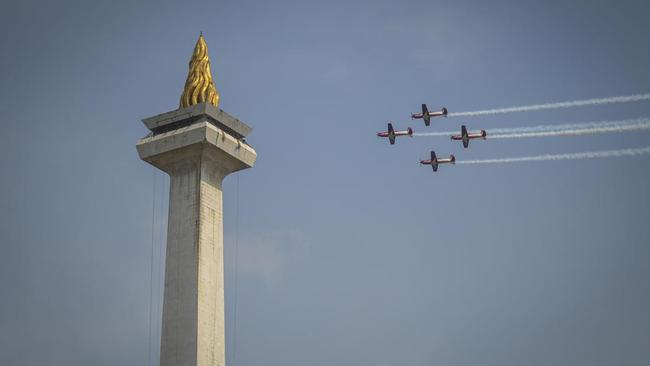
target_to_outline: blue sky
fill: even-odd
[[[416,163],[432,149],[467,159],[648,147],[648,132],[576,137],[481,141],[464,150],[447,139],[425,138],[402,139],[393,147],[374,136],[391,120],[397,128],[412,127],[418,132],[456,129],[465,122],[472,130],[650,117],[649,102],[438,120],[428,129],[408,117],[422,103],[462,111],[650,92],[649,6],[642,1],[279,1],[130,2],[112,1],[15,2],[4,4],[0,22],[0,103],[3,131],[0,137],[0,299],[0,365],[146,365],[148,361],[149,277],[154,176],[156,183],[154,311],[160,308],[159,251],[164,242],[167,178],[139,159],[133,145],[147,132],[139,119],[177,108],[192,49],[200,31],[206,35],[215,83],[221,94],[220,107],[254,127],[248,141],[259,153],[256,167],[225,179],[227,360],[230,365],[645,365],[650,356],[649,188],[650,157],[470,166],[443,166],[437,175]],[[235,256],[237,260],[237,330],[234,326]],[[160,315],[154,312],[153,338],[158,338]]]

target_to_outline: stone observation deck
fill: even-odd
[[[201,103],[186,108],[182,108],[147,118],[142,120],[146,127],[153,133],[142,139],[136,145],[140,158],[165,171],[165,166],[173,160],[176,155],[184,155],[181,150],[195,150],[201,147],[215,159],[219,159],[226,169],[230,172],[252,167],[256,159],[256,152],[244,140],[252,128],[218,108],[207,103]]]
[[[227,133],[238,139],[243,139],[251,132],[252,128],[215,106],[206,102],[164,113],[151,117],[142,120],[146,127],[155,134],[161,133],[177,129],[199,121],[206,121],[225,131]]]

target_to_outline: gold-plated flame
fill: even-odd
[[[193,52],[189,65],[189,70],[183,93],[180,99],[180,108],[206,102],[218,107],[219,98],[219,94],[215,86],[210,69],[210,64],[207,47],[204,37],[200,35]]]

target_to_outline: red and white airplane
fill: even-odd
[[[402,131],[395,131],[391,123],[388,123],[388,127],[387,125],[388,130],[384,132],[378,132],[377,135],[379,137],[386,137],[388,138],[391,145],[395,143],[395,140],[397,136],[408,136],[412,137],[413,133],[413,131],[410,127],[406,130]]]
[[[427,104],[422,104],[422,109],[421,113],[415,113],[410,116],[414,119],[424,119],[425,125],[428,126],[430,125],[430,121],[431,117],[447,116],[448,112],[446,108],[444,106],[441,111],[431,112],[430,113],[426,105]]]
[[[422,160],[421,159],[420,164],[425,165],[431,165],[432,168],[435,173],[438,169],[438,165],[441,164],[448,163],[455,164],[455,156],[451,155],[447,158],[438,159],[434,151],[431,151],[431,153],[430,160]]]
[[[485,130],[480,130],[480,132],[476,133],[468,133],[468,132],[465,125],[461,125],[461,134],[456,135],[452,135],[451,138],[453,140],[458,140],[462,141],[464,148],[467,148],[469,144],[469,140],[474,139],[486,139],[487,134]]]

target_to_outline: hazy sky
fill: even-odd
[[[650,102],[437,120],[428,128],[408,117],[422,103],[462,111],[650,92],[650,6],[644,1],[235,1],[218,2],[26,1],[4,2],[0,16],[0,169],[0,365],[148,365],[152,206],[155,180],[153,362],[157,362],[160,319],[160,250],[164,240],[168,179],[138,158],[134,145],[147,131],[139,119],[175,109],[187,74],[187,64],[200,30],[205,34],[222,108],[255,128],[247,140],[259,153],[256,167],[225,179],[227,359],[229,366],[294,365],[332,366],[395,365],[519,366],[524,365],[647,365],[650,359],[650,157],[468,166],[442,166],[437,174],[417,164],[432,149],[460,160],[647,147],[650,132],[473,142],[467,151],[445,138],[401,138],[394,147],[374,135],[390,120],[399,128],[411,126],[418,132],[454,130],[465,122],[472,130],[650,117]],[[237,326],[235,332],[235,245],[238,241]]]

